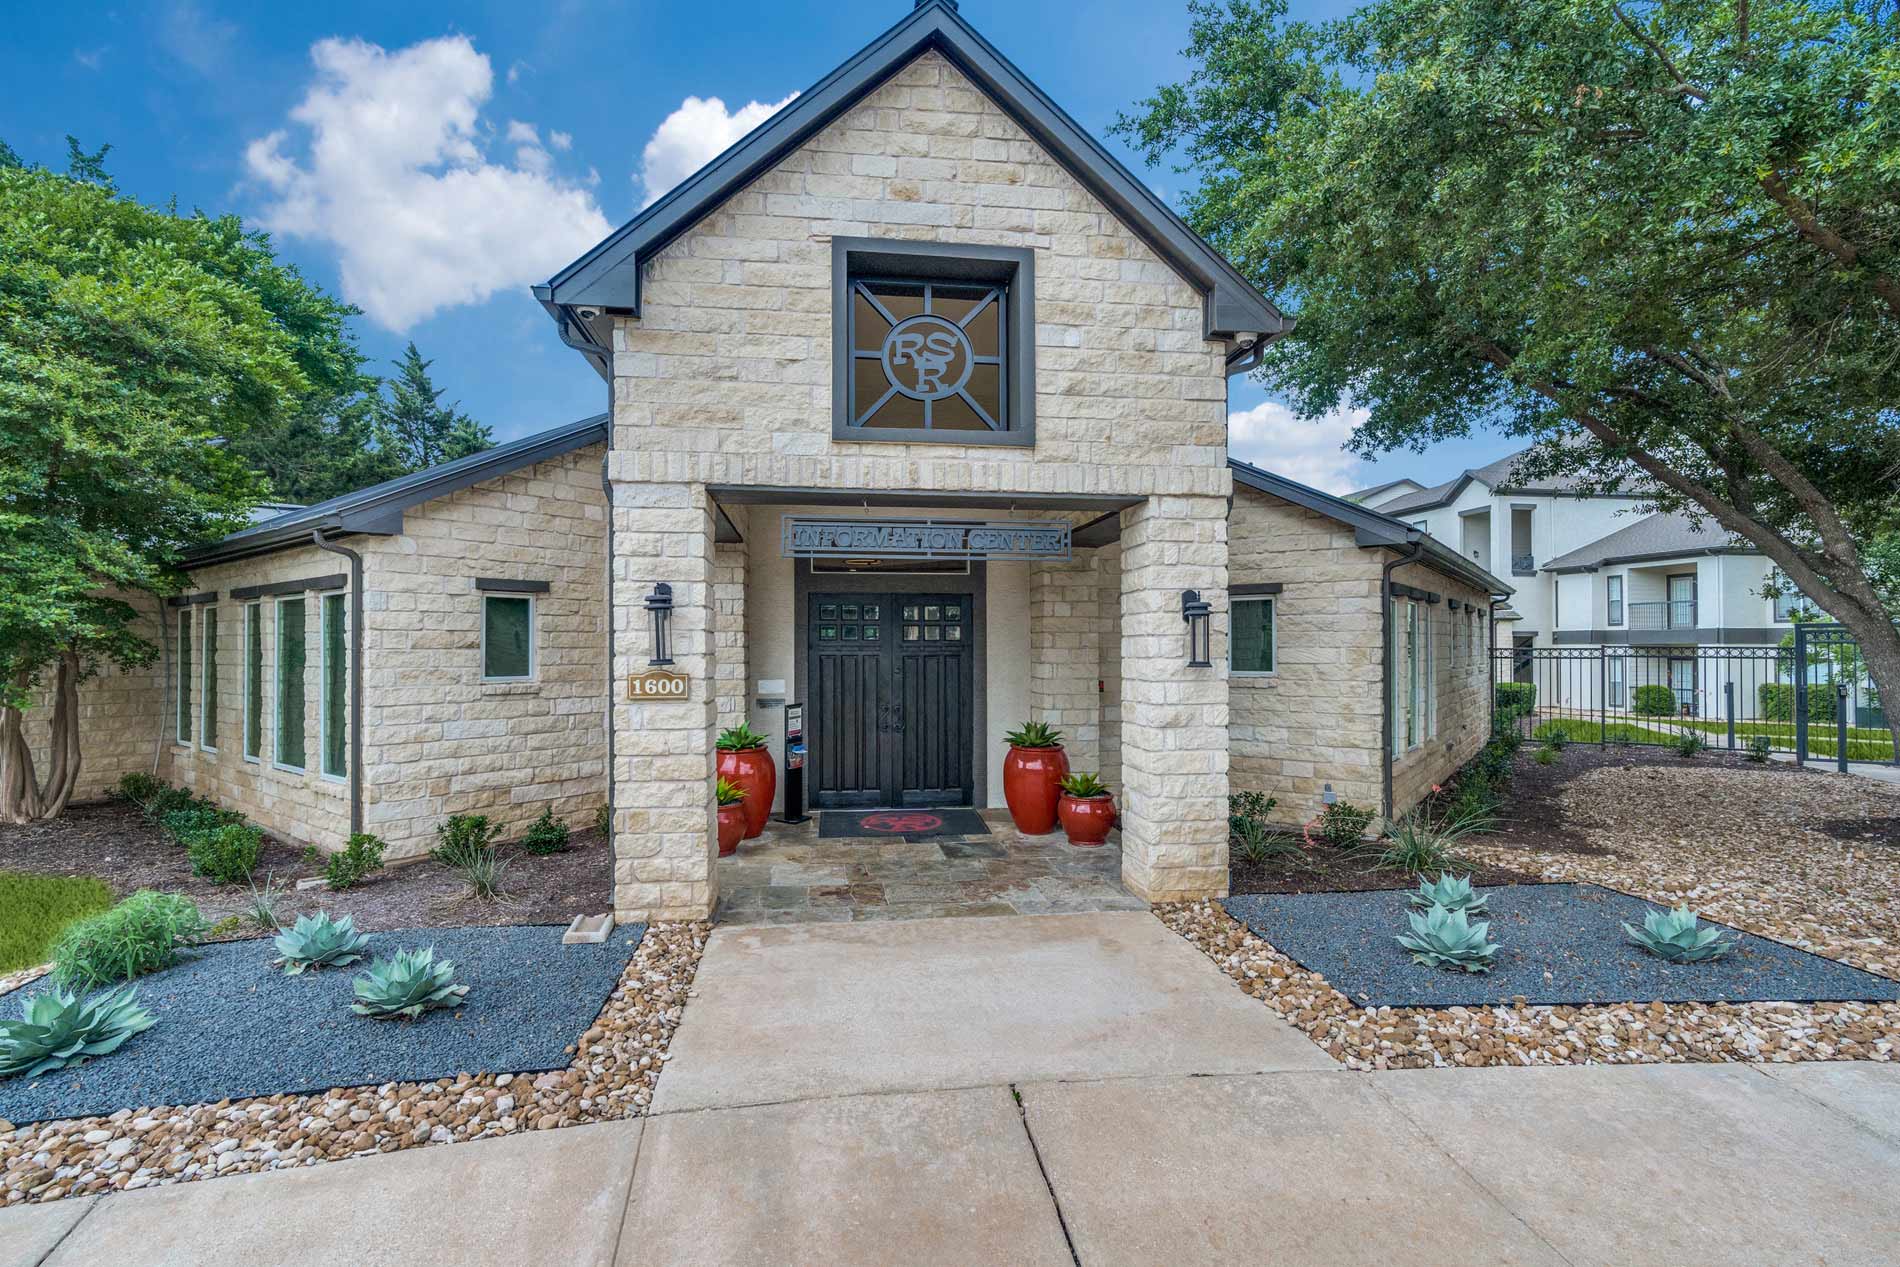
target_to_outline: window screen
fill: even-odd
[[[200,745],[207,750],[214,750],[217,744],[218,680],[218,623],[216,606],[207,606],[201,619],[202,663],[201,677],[202,703],[200,711]]]
[[[341,777],[347,772],[347,716],[346,687],[348,662],[345,644],[345,600],[342,594],[329,594],[322,598],[322,701],[321,728],[323,759],[322,771],[327,775]]]
[[[277,659],[276,762],[301,770],[306,764],[305,737],[306,602],[301,598],[281,600],[278,604]]]
[[[193,654],[192,627],[192,611],[188,608],[179,610],[176,651],[177,694],[176,737],[179,743],[190,744],[192,733],[193,680],[196,670]]]
[[[1271,598],[1235,598],[1232,603],[1232,631],[1230,641],[1230,670],[1239,674],[1265,674],[1275,671],[1275,601]]]
[[[525,597],[491,595],[484,598],[483,660],[482,676],[490,680],[524,680],[533,677],[533,600]]]
[[[263,668],[262,605],[253,603],[245,607],[245,695],[244,718],[244,756],[255,759],[261,754],[261,722],[263,702]]]

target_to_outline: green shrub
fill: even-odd
[[[1770,739],[1765,735],[1757,735],[1750,739],[1745,751],[1746,759],[1753,763],[1763,764],[1769,761],[1772,749]]]
[[[1673,746],[1676,753],[1683,758],[1693,758],[1708,746],[1700,733],[1695,731],[1686,731],[1678,736]]]
[[[610,836],[612,831],[613,810],[611,804],[602,804],[596,811],[593,817],[593,830],[604,839]]]
[[[1443,872],[1453,861],[1452,848],[1462,837],[1490,827],[1490,816],[1457,819],[1447,818],[1435,822],[1416,809],[1388,825],[1388,838],[1379,855],[1379,865],[1422,875],[1428,872]]]
[[[1760,719],[1766,721],[1791,722],[1795,720],[1796,706],[1796,687],[1792,684],[1763,683],[1758,688]],[[1807,715],[1809,721],[1833,722],[1836,718],[1837,706],[1837,694],[1830,685],[1817,683],[1807,691]]]
[[[1559,754],[1559,750],[1553,746],[1545,745],[1537,750],[1534,755],[1534,759],[1539,766],[1549,766],[1555,763]]]
[[[1667,686],[1652,683],[1637,686],[1632,693],[1631,711],[1639,715],[1652,716],[1674,716],[1677,711],[1677,699],[1675,693]]]
[[[284,895],[284,891],[274,884],[274,874],[267,874],[265,885],[260,890],[252,880],[250,888],[250,897],[244,913],[256,926],[267,932],[275,932],[281,927],[277,912],[277,905]]]
[[[112,1053],[129,1038],[155,1024],[155,1017],[136,1004],[137,987],[128,987],[89,999],[55,988],[26,1000],[21,1020],[0,1020],[0,1079],[16,1076],[30,1077],[79,1064],[89,1058]]]
[[[178,949],[198,941],[209,928],[194,902],[180,895],[140,890],[107,911],[72,923],[52,946],[55,979],[64,986],[86,990],[167,968],[176,962]]]
[[[144,812],[149,819],[162,825],[164,818],[171,813],[200,807],[200,802],[189,790],[161,784],[143,804]]]
[[[118,782],[115,793],[117,799],[142,807],[167,786],[166,782],[144,772],[136,771],[125,774]]]
[[[1494,683],[1494,708],[1500,714],[1508,713],[1514,716],[1524,716],[1534,711],[1537,689],[1535,683],[1509,682]]]
[[[722,731],[716,738],[716,747],[721,750],[735,751],[761,748],[767,746],[767,738],[762,734],[755,731],[746,723]]]
[[[229,823],[214,831],[204,832],[193,837],[187,847],[193,873],[218,884],[248,883],[262,851],[263,833],[255,827],[240,822]]]
[[[551,807],[546,807],[522,837],[521,844],[524,850],[532,855],[545,856],[565,851],[569,843],[570,829],[564,820],[557,819],[553,816]]]
[[[484,815],[458,815],[450,818],[438,828],[438,843],[431,853],[432,857],[461,873],[471,895],[487,900],[500,896],[500,882],[506,866],[493,845],[502,828]]]
[[[365,832],[351,835],[344,849],[330,855],[325,862],[325,878],[331,890],[340,891],[352,887],[372,872],[382,868],[386,845],[379,837]]]
[[[244,821],[240,815],[202,804],[194,804],[189,807],[176,809],[165,813],[160,820],[161,827],[172,839],[175,844],[188,848],[199,839],[216,834],[226,826]]]
[[[1373,810],[1361,808],[1342,800],[1326,806],[1319,819],[1319,833],[1328,843],[1339,846],[1355,844],[1361,840],[1373,816]]]

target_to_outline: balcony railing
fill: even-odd
[[[1630,630],[1667,630],[1696,628],[1698,621],[1697,602],[1693,600],[1673,600],[1669,601],[1633,602],[1628,604],[1629,626]]]
[[[1516,576],[1534,576],[1536,572],[1534,554],[1513,554],[1511,558],[1512,574]]]

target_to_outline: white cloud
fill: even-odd
[[[1368,419],[1368,411],[1356,409],[1340,410],[1312,420],[1299,418],[1288,406],[1268,400],[1249,409],[1229,414],[1229,454],[1268,471],[1336,495],[1354,488],[1365,464],[1341,448],[1355,427]]]
[[[572,145],[572,134],[564,131],[550,130],[548,137],[549,145],[555,150],[564,152],[570,149]]]
[[[361,40],[325,39],[310,49],[317,79],[290,115],[291,125],[252,142],[245,152],[247,171],[273,196],[261,219],[272,231],[329,243],[339,254],[343,294],[391,330],[404,330],[445,307],[483,301],[497,291],[543,280],[604,237],[611,227],[590,192],[558,176],[533,124],[510,120],[504,136],[515,147],[513,163],[491,161],[482,145],[489,133],[480,116],[495,78],[489,59],[459,34],[392,51]]]
[[[752,101],[730,113],[722,99],[688,96],[676,110],[663,120],[645,146],[639,179],[645,194],[643,205],[649,205],[793,100],[798,94],[794,93],[773,105]]]

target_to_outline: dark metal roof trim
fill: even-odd
[[[1571,574],[1598,571],[1605,567],[1620,564],[1664,561],[1671,559],[1689,560],[1699,557],[1730,554],[1745,555],[1758,555],[1762,551],[1751,546],[1723,545],[1606,557],[1592,562],[1561,566],[1547,565],[1541,570],[1555,574]]]
[[[1228,464],[1236,483],[1325,516],[1355,529],[1355,543],[1364,548],[1397,548],[1420,542],[1424,553],[1419,564],[1498,596],[1515,592],[1511,586],[1417,528],[1393,516],[1326,493],[1230,457]]]
[[[550,582],[543,580],[524,580],[501,578],[475,578],[476,591],[515,594],[548,594],[551,589]]]
[[[218,598],[218,593],[213,591],[184,595],[174,596],[166,599],[166,606],[176,608],[214,603]],[[233,590],[233,597],[237,597],[237,592]]]
[[[533,292],[562,327],[562,338],[587,353],[598,369],[611,354],[594,331],[574,334],[575,308],[641,313],[641,262],[688,230],[712,209],[815,134],[927,49],[934,49],[951,61],[1161,256],[1191,280],[1204,295],[1204,332],[1209,339],[1238,333],[1283,334],[1294,324],[1143,183],[958,15],[948,0],[924,0],[913,11],[749,134]]]
[[[728,505],[760,504],[873,507],[964,507],[976,509],[1093,510],[1117,511],[1146,502],[1146,496],[1068,494],[1036,492],[1007,492],[862,490],[821,487],[722,485],[708,485],[708,491],[716,501]]]
[[[1075,528],[1072,533],[1072,545],[1077,548],[1096,548],[1119,542],[1119,510],[1111,510]]]
[[[232,534],[184,558],[185,567],[201,567],[309,545],[312,530],[346,534],[394,535],[402,531],[404,510],[610,438],[610,416],[603,413],[298,510]]]
[[[233,600],[247,600],[312,591],[328,591],[344,589],[348,584],[348,576],[342,572],[265,584],[236,587],[229,592]]]
[[[1239,597],[1278,595],[1283,593],[1284,582],[1266,582],[1264,583],[1252,583],[1230,584],[1229,589],[1230,596]]]

